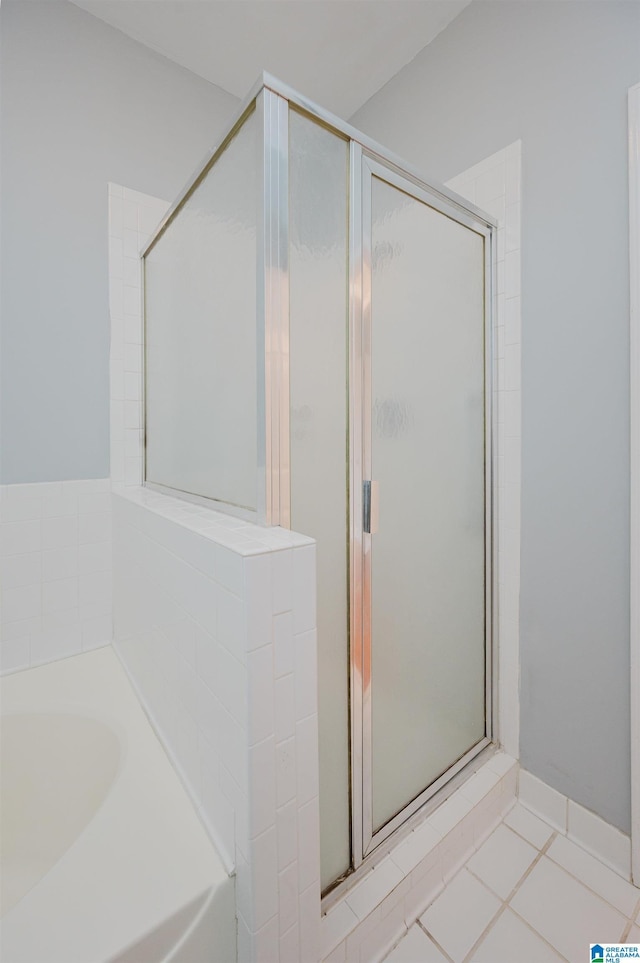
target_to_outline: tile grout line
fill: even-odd
[[[577,840],[558,830],[554,830],[553,835],[544,846],[545,855],[556,837],[565,839],[610,872],[614,873],[616,877],[632,886],[633,884],[609,865],[580,844]],[[622,915],[625,916],[621,909],[601,893],[592,888],[585,880],[576,876],[561,863],[552,856],[547,857],[557,866],[587,889],[598,898],[606,903]],[[527,811],[553,830],[550,824],[534,811],[529,809],[521,803]],[[531,841],[527,839],[510,826],[507,827],[531,845]],[[640,907],[640,900],[633,911],[636,915]],[[631,919],[632,925],[635,921],[634,915]]]
[[[491,918],[489,922],[483,930],[480,935],[472,945],[470,949],[463,959],[463,962],[468,961],[477,948],[479,944],[484,938],[497,920],[502,914],[506,908],[507,904],[501,897],[494,893],[486,883],[472,872],[468,867],[466,862],[454,875],[444,887],[446,892],[446,886],[450,885],[453,881],[459,875],[466,869],[468,873],[474,877],[483,887],[489,893],[500,900],[501,906]],[[440,948],[440,946],[432,935],[426,928],[419,918],[416,921],[433,942]],[[533,862],[537,862],[537,858]]]
[[[640,910],[640,901],[639,899],[634,908],[632,916],[627,923],[624,928],[619,942],[625,942],[627,939],[631,930],[634,925]]]
[[[553,949],[554,953],[558,956],[560,960],[565,961],[565,963],[572,963],[562,954],[561,954],[558,948],[552,944],[536,930],[534,928],[513,906],[509,906],[510,911],[516,916],[521,923],[522,923],[541,940]]]
[[[626,940],[630,931],[631,927],[634,924],[628,919],[622,931],[619,942],[623,944]]]
[[[502,904],[464,958],[463,963],[471,963],[473,955],[508,908],[522,924],[556,954],[560,960],[567,961],[565,956],[512,907],[511,901],[534,869],[542,860],[543,856],[548,856],[549,860],[572,879],[583,886],[596,897],[624,916],[619,907],[612,903],[600,893],[595,891],[582,879],[576,876],[553,858],[548,853],[555,840],[561,835],[568,838],[534,813],[550,830],[551,834],[545,844],[539,848],[517,830],[505,823],[503,816],[502,824],[529,845],[538,850],[537,855],[515,885],[507,897],[503,899],[465,863],[458,871],[452,879],[465,868],[488,892],[500,899]],[[634,908],[631,915],[627,917],[620,941],[625,942],[640,910],[640,898]],[[451,957],[437,941],[418,917],[415,922],[444,955],[447,961],[451,961]],[[574,843],[581,849],[578,843]],[[599,862],[596,857],[591,856]]]
[[[404,931],[398,938],[391,948],[387,951],[382,959],[377,963],[385,963],[391,955],[397,949],[400,944],[408,935],[414,924],[407,926],[406,921],[404,921]],[[345,954],[346,952],[346,944],[345,946]]]
[[[532,862],[516,884],[505,900],[506,903],[510,905],[511,901],[523,883],[528,877],[546,854],[557,836],[557,832],[553,832],[549,839],[547,841],[538,851],[538,853]]]
[[[584,852],[618,877],[631,885],[635,885],[628,876],[615,867],[613,863],[608,863],[593,850],[590,849],[577,838],[570,833],[568,828],[565,830],[556,830],[551,823],[535,809],[531,808],[520,799],[517,800],[526,811],[554,831],[560,836],[577,846]],[[567,797],[567,807],[572,800]],[[567,828],[568,826],[568,816],[567,818]]]
[[[472,963],[473,955],[485,938],[493,928],[495,924],[507,909],[507,905],[505,901],[502,901],[498,910],[491,919],[481,934],[477,939],[463,959],[463,963]]]
[[[521,839],[534,848],[540,851],[539,847],[517,829],[512,826],[505,821],[507,817],[512,812],[516,805],[520,805],[528,813],[533,816],[545,825],[549,829],[550,833],[557,833],[550,824],[547,823],[530,810],[527,809],[517,797],[515,803],[505,815],[503,822],[506,828],[517,835]]]
[[[430,941],[432,941],[445,958],[448,963],[454,963],[453,959],[449,955],[435,938],[426,928],[422,923],[419,917],[418,917],[415,922],[418,927],[423,931]]]
[[[511,907],[510,902],[524,881],[530,874],[545,854],[558,833],[554,833],[539,851],[536,856],[505,899],[494,893],[487,884],[472,871],[468,870],[488,891],[502,900],[502,905],[500,909],[486,926],[482,934],[478,938],[464,959],[464,963],[472,963],[472,958],[479,946],[488,935],[504,912],[508,909],[515,913],[517,912]],[[520,915],[516,914],[521,921],[539,938],[543,940],[561,959],[565,959],[554,946],[528,924]]]
[[[508,902],[509,897],[505,898],[503,897],[497,892],[484,880],[472,869],[467,865],[462,868],[466,868],[468,872],[492,894],[502,902],[504,903]]]
[[[590,884],[583,879],[575,875],[552,856],[548,856],[552,863],[566,873],[573,879],[577,881],[591,893],[611,907],[627,919],[630,919],[632,924],[635,920],[635,916],[629,917],[616,905],[601,893],[592,888]],[[579,848],[583,852],[595,859],[605,868],[613,872],[610,867],[603,863],[582,847],[579,844],[575,843]],[[640,904],[638,902],[633,912],[636,913]],[[619,877],[624,882],[628,882],[623,877]],[[569,837],[560,837],[567,839]],[[629,882],[628,885],[634,885]],[[568,841],[573,843],[573,840]]]
[[[511,901],[533,870],[542,860],[558,835],[558,831],[553,831],[552,834],[546,842],[539,850],[538,855],[533,861],[511,892],[505,902],[508,906],[511,912],[534,934],[553,950],[561,960],[567,960],[553,944],[552,944],[541,934],[525,919],[519,914],[511,904]]]
[[[509,906],[510,911],[514,914],[521,923],[539,939],[553,950],[553,951],[563,963],[571,963],[559,950],[557,947],[552,944],[541,934],[523,917],[511,906]]]
[[[509,902],[522,883],[541,859],[544,851],[540,849],[530,865],[513,888],[506,899],[501,897],[492,890],[485,881],[480,878],[467,867],[467,871],[471,873],[486,890],[501,900],[502,904],[501,908],[494,916],[487,925],[481,935],[476,941],[465,958],[465,961],[469,960],[482,941],[488,934],[498,919],[509,906]],[[552,840],[549,840],[545,846],[545,851]]]

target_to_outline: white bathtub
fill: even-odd
[[[1,746],[2,933],[0,947],[1,963],[232,963],[236,960],[234,883],[224,869],[179,780],[147,720],[111,647],[3,678],[1,682],[3,720]]]

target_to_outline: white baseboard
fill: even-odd
[[[518,795],[521,803],[527,808],[538,815],[559,832],[575,842],[627,880],[631,880],[631,838],[595,814],[568,797],[560,793],[526,770],[520,769],[518,784]]]

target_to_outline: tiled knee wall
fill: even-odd
[[[311,540],[280,529],[265,529],[141,488],[126,488],[114,495],[114,644],[137,689],[143,703],[182,777],[229,870],[235,867],[238,922],[238,961],[316,962],[320,909],[315,601],[315,545]]]
[[[112,638],[111,602],[111,500],[109,479],[6,485],[0,488],[0,584],[2,588],[0,662],[1,671],[5,673],[35,666],[107,644]]]

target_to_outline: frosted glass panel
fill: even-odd
[[[378,830],[485,735],[485,643],[483,237],[375,177],[372,181],[372,478],[379,482],[379,530],[372,538],[372,774],[374,830]]]
[[[256,509],[257,461],[256,362],[256,294],[257,122],[255,113],[250,116],[169,226],[145,259],[147,481],[250,509]]]
[[[348,298],[347,229],[348,143],[293,110],[290,115],[290,391],[291,413],[291,528],[317,539],[320,768],[321,863],[323,889],[350,866],[349,797],[348,632],[347,379]]]

